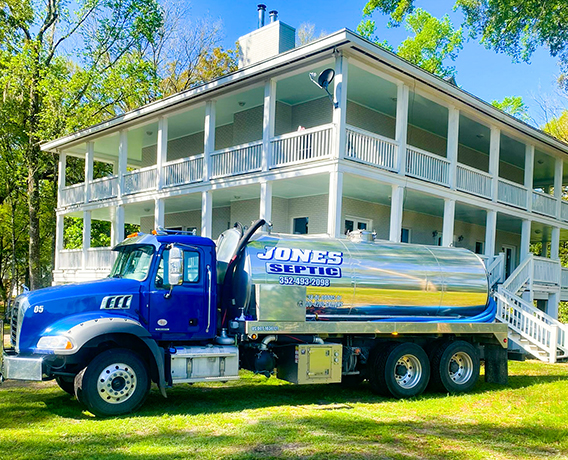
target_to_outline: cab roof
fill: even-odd
[[[215,243],[209,238],[198,236],[182,234],[177,234],[159,235],[138,233],[138,236],[129,237],[117,245],[113,250],[117,250],[122,247],[133,245],[142,245],[149,244],[154,246],[157,248],[164,244],[174,243],[178,243],[191,246],[208,247],[215,247]]]

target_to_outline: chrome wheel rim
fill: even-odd
[[[123,363],[114,363],[105,368],[100,374],[97,381],[97,390],[101,399],[110,404],[119,404],[124,402],[131,398],[136,389],[137,382],[136,375],[130,366]]]
[[[420,382],[422,375],[422,365],[420,361],[416,356],[407,354],[400,357],[397,361],[394,368],[394,374],[395,380],[400,387],[404,389],[412,389]]]
[[[449,376],[452,381],[457,384],[464,384],[468,382],[471,378],[473,374],[473,361],[469,354],[462,352],[458,352],[451,356],[449,361],[448,370]]]

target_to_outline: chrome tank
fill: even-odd
[[[348,320],[412,316],[429,317],[471,317],[485,310],[489,294],[487,274],[483,261],[475,254],[466,249],[395,243],[385,241],[359,242],[343,239],[261,233],[254,236],[248,244],[235,274],[233,291],[236,304],[249,319],[265,320],[302,321],[306,318]]]

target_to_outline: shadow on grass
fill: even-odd
[[[300,386],[284,383],[273,378],[268,380],[263,377],[247,375],[244,379],[226,384],[194,385],[182,384],[168,390],[168,398],[164,400],[156,389],[152,390],[145,404],[138,413],[145,416],[214,414],[283,406],[326,405],[332,403],[341,408],[347,408],[356,403],[375,404],[394,400],[373,395],[368,384],[364,383],[357,387],[343,387],[339,385],[314,385]],[[23,421],[30,423],[41,423],[42,419],[56,415],[68,419],[83,420],[92,418],[82,412],[83,408],[74,398],[60,390],[55,384],[45,383],[13,386],[7,392],[2,390],[6,388],[0,385],[1,426],[7,428],[22,426]],[[568,375],[510,375],[508,386],[484,383],[481,379],[471,394],[481,394],[501,391],[505,389],[520,389],[536,385],[568,380]],[[416,399],[429,400],[447,397],[446,393],[425,393]]]
[[[544,427],[497,426],[493,423],[456,423],[455,418],[390,421],[378,421],[349,411],[303,416],[280,416],[276,414],[257,417],[246,426],[231,430],[226,428],[219,430],[210,426],[195,426],[188,420],[184,426],[169,427],[164,422],[158,431],[146,434],[131,429],[127,435],[108,427],[104,433],[88,433],[74,439],[44,436],[8,441],[3,444],[4,452],[12,452],[12,458],[42,458],[27,454],[38,453],[44,455],[57,454],[59,458],[152,459],[212,458],[219,459],[229,458],[239,460],[273,458],[304,459],[357,459],[361,458],[386,459],[421,459],[425,458],[448,459],[508,458],[527,459],[543,458],[566,453],[566,450],[549,447],[568,435],[567,430]]]

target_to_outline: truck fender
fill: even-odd
[[[158,384],[161,394],[166,398],[165,359],[165,353],[151,337],[150,333],[138,322],[130,318],[124,317],[99,317],[89,319],[85,318],[79,323],[64,331],[57,327],[57,323],[50,328],[50,335],[58,329],[64,334],[70,338],[74,346],[69,350],[57,350],[58,355],[69,355],[77,353],[86,343],[97,337],[110,334],[128,334],[139,338],[148,348],[152,355],[158,370]]]

